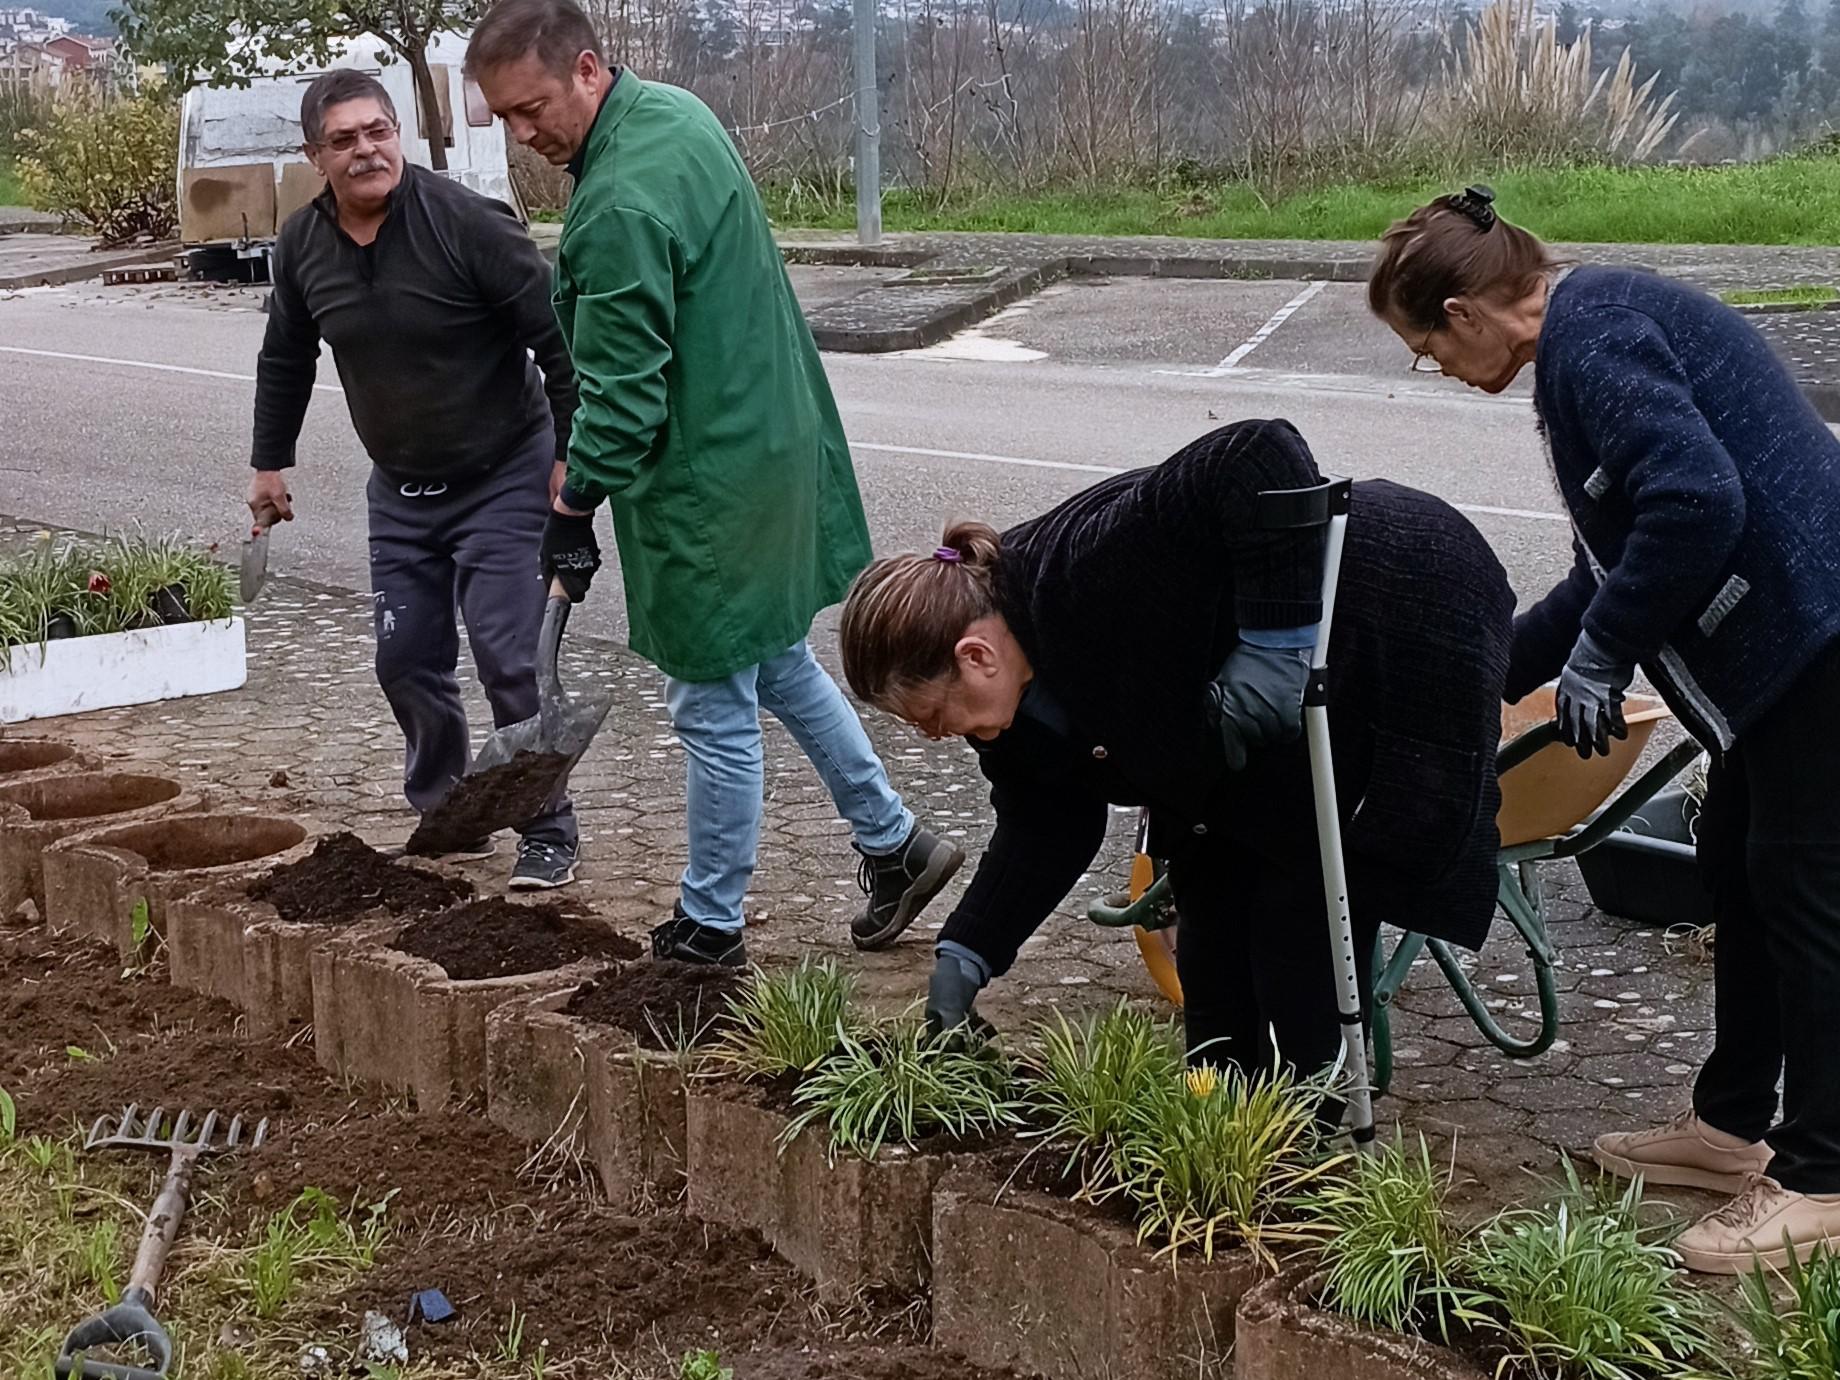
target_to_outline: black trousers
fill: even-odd
[[[367,489],[378,681],[405,736],[404,795],[421,812],[438,802],[466,770],[470,760],[469,732],[457,676],[459,634],[456,613],[463,614],[475,665],[498,728],[529,718],[539,710],[533,662],[547,594],[540,571],[540,539],[550,505],[548,487],[554,443],[547,429],[488,475],[456,483],[400,482],[374,469]],[[560,795],[541,816],[519,830],[529,838],[569,845],[576,842],[577,825],[567,795]]]
[[[1804,671],[1789,692],[1712,767],[1708,795],[1697,827],[1700,865],[1715,899],[1716,1044],[1694,1087],[1694,1109],[1711,1127],[1752,1140],[1766,1139],[1773,1153],[1769,1174],[1794,1192],[1840,1193],[1840,730],[1840,643],[1835,643]]]
[[[1169,850],[1170,878],[1178,909],[1177,967],[1183,990],[1185,1035],[1190,1060],[1256,1073],[1280,1064],[1305,1077],[1331,1065],[1341,1053],[1342,1039],[1306,751],[1299,743],[1278,750],[1246,779],[1247,790],[1216,818],[1206,834],[1187,838]],[[1380,922],[1361,907],[1357,880],[1351,880],[1351,907],[1364,1013],[1368,1007],[1371,963]]]

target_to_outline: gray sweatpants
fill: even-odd
[[[401,481],[374,469],[367,488],[377,679],[406,738],[404,794],[418,812],[432,807],[467,769],[470,759],[468,727],[456,675],[459,647],[456,607],[464,618],[472,654],[497,727],[519,722],[539,712],[533,663],[546,596],[540,569],[540,539],[550,505],[548,484],[553,458],[553,439],[547,428],[494,471],[462,482]],[[572,807],[563,793],[551,809],[519,830],[528,838],[574,845],[577,832]]]

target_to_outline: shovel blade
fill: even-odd
[[[239,589],[241,600],[245,605],[252,603],[260,592],[266,580],[270,531],[266,527],[254,531],[251,537],[244,541],[242,548],[239,577]]]
[[[432,855],[455,851],[501,829],[517,827],[538,816],[559,793],[612,706],[610,697],[588,701],[573,701],[551,716],[546,734],[542,715],[515,723],[495,732],[482,746],[471,769],[438,804],[424,814],[406,846],[409,854]]]

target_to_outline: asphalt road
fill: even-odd
[[[1325,471],[1396,478],[1463,504],[1497,549],[1523,599],[1538,596],[1565,567],[1569,542],[1523,395],[1489,400],[1450,381],[1408,374],[1405,349],[1364,315],[1357,287],[1117,279],[1062,285],[941,346],[905,355],[825,357],[852,445],[877,550],[929,545],[947,519],[976,516],[1002,526],[1038,512],[1108,473],[1155,462],[1219,422],[1250,416],[1286,416],[1301,428]],[[255,292],[176,285],[115,289],[84,286],[0,295],[0,512],[93,531],[131,526],[232,543],[242,534],[254,362],[264,323]],[[275,534],[272,569],[342,587],[367,588],[362,488],[368,471],[328,360],[302,437],[294,485],[299,520]],[[837,297],[867,285],[862,270],[797,269],[794,280],[807,301]],[[617,579],[603,580],[576,626],[605,635],[624,635]]]

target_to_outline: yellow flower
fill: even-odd
[[[1216,1090],[1219,1082],[1218,1071],[1211,1065],[1204,1064],[1187,1071],[1185,1075],[1186,1086],[1190,1094],[1199,1098],[1206,1098]]]

